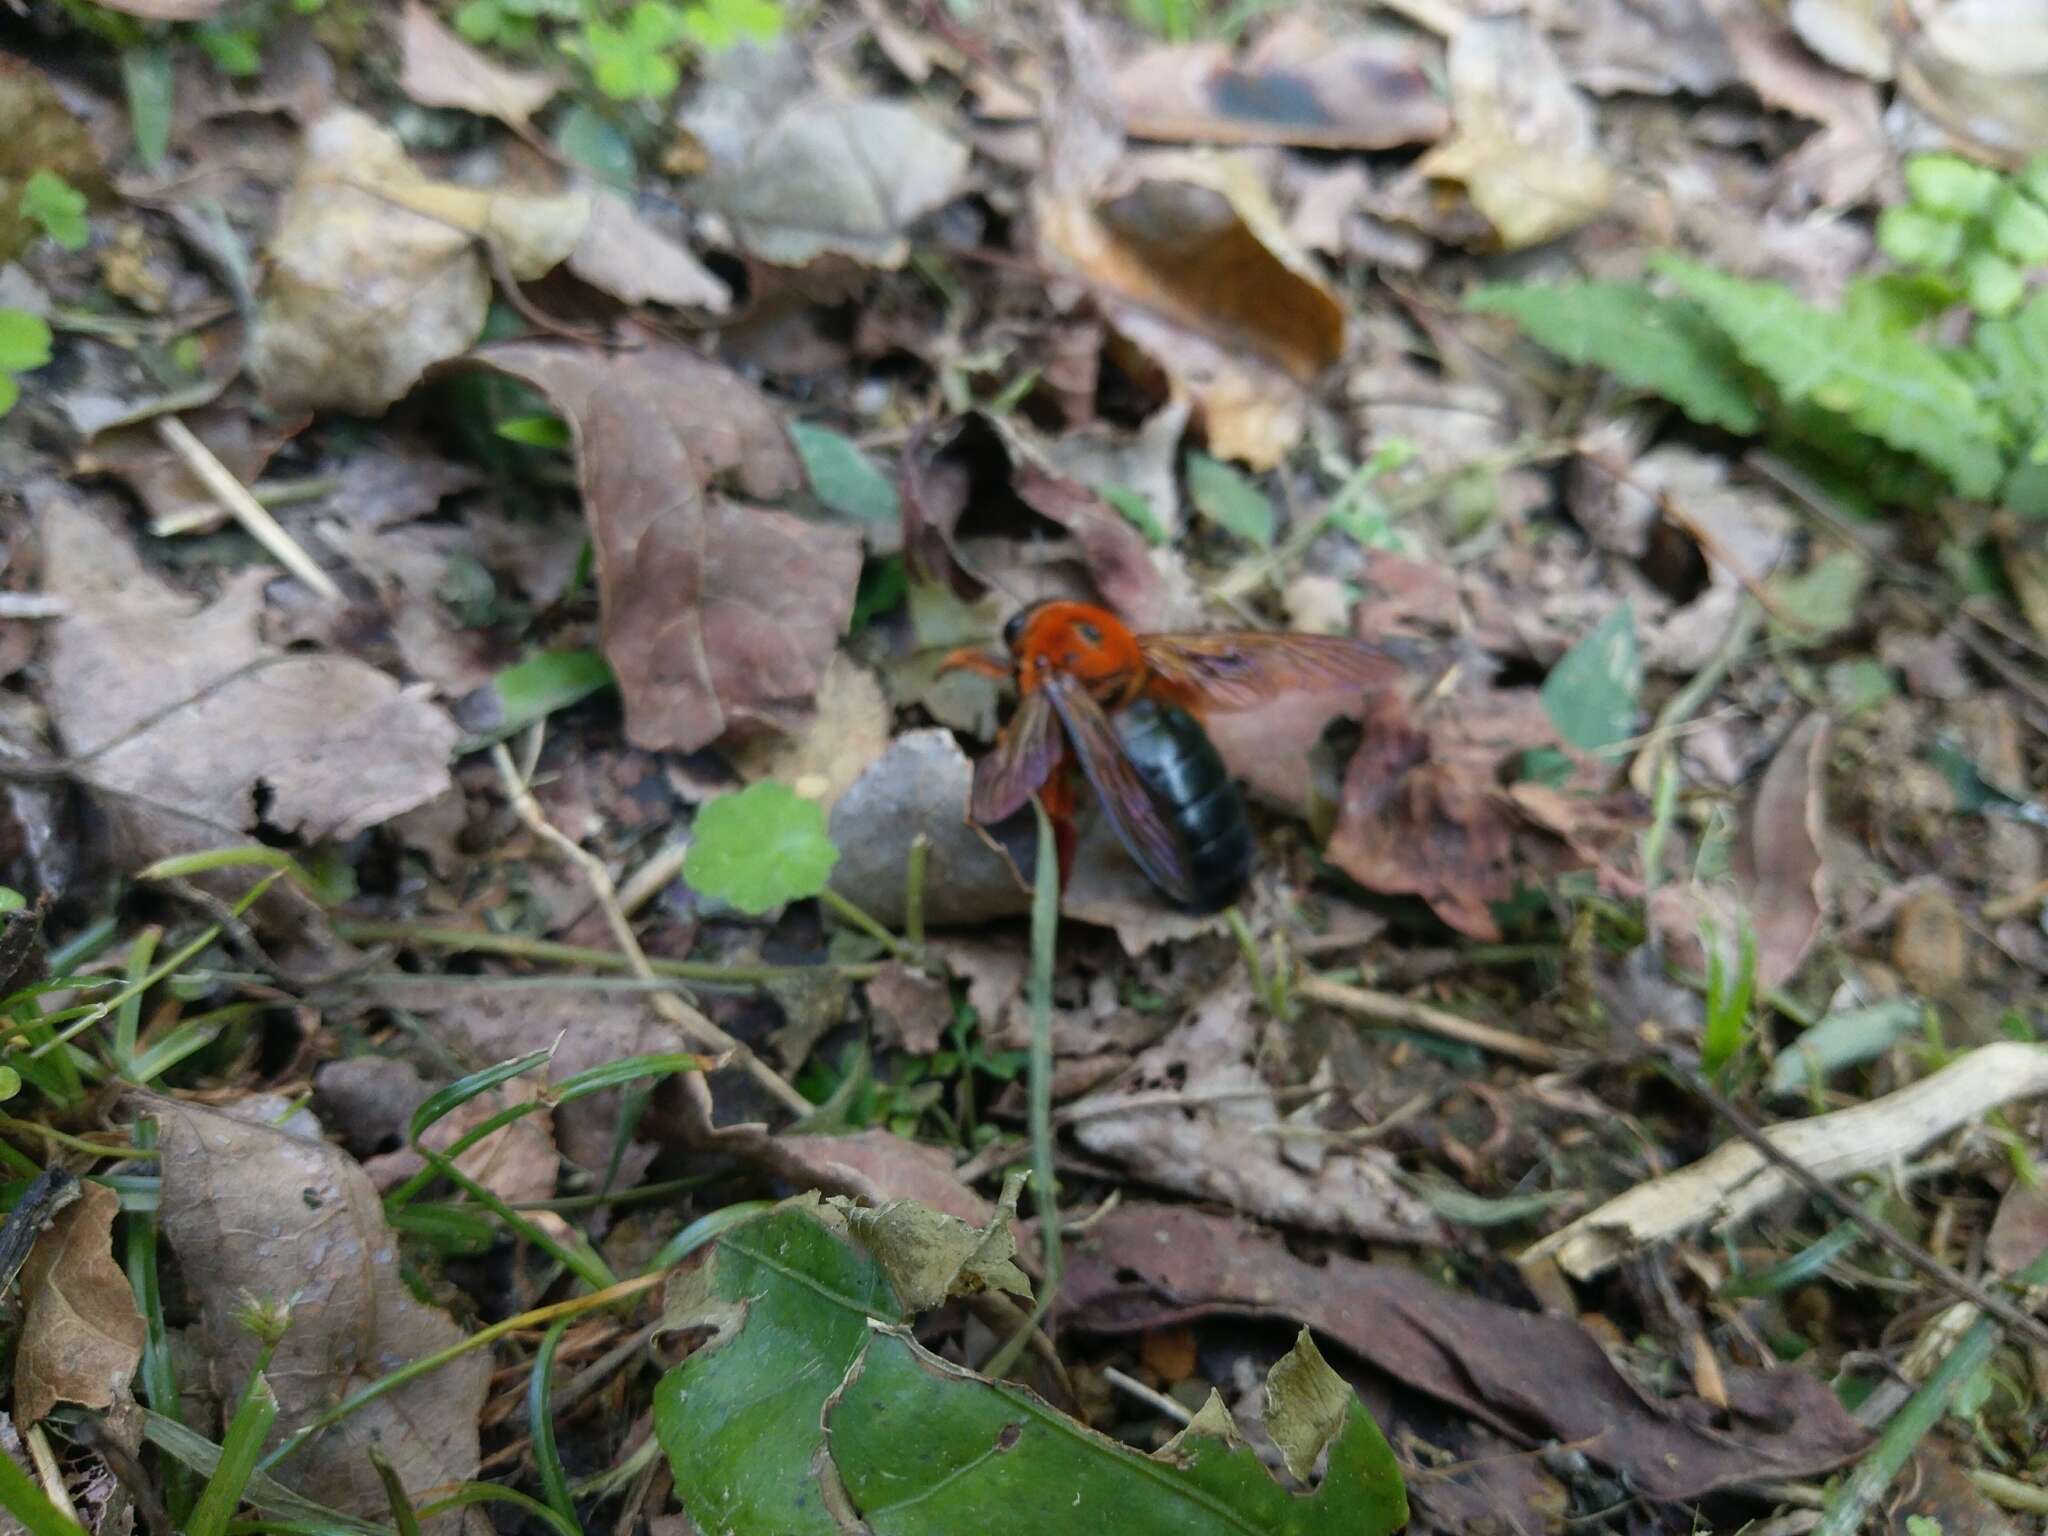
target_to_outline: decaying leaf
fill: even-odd
[[[694,1525],[739,1536],[830,1536],[856,1522],[880,1536],[947,1536],[964,1531],[1020,1536],[1045,1529],[1050,1510],[1080,1527],[1222,1536],[1386,1536],[1407,1518],[1394,1455],[1354,1397],[1334,1389],[1306,1342],[1269,1379],[1269,1393],[1281,1419],[1305,1424],[1297,1443],[1328,1440],[1328,1469],[1312,1495],[1288,1493],[1261,1466],[1218,1400],[1156,1457],[1145,1458],[1069,1420],[1021,1388],[985,1380],[929,1354],[914,1343],[884,1267],[846,1235],[845,1218],[807,1196],[733,1230],[671,1286],[666,1322],[672,1327],[710,1330],[710,1337],[656,1389],[656,1432],[671,1461],[678,1496]]]
[[[776,412],[753,387],[693,350],[655,343],[614,355],[542,340],[492,345],[477,360],[541,389],[568,419],[576,440],[579,479],[595,545],[605,655],[620,680],[630,740],[649,749],[697,750],[731,731],[800,730],[850,616],[862,555],[858,532],[738,502],[712,488],[730,478],[750,498],[783,495],[803,483],[800,464]]]
[[[1700,0],[1547,0],[1535,10],[1553,35],[1568,76],[1583,89],[1601,95],[1666,95],[1679,92],[1705,99],[1738,81],[1736,65],[1718,27]]]
[[[696,201],[724,216],[741,248],[765,261],[794,268],[825,255],[849,256],[878,267],[899,268],[909,256],[908,230],[916,219],[948,201],[962,188],[969,151],[905,101],[843,96],[813,83],[807,65],[792,43],[747,44],[711,53],[704,60],[704,79],[683,122],[708,154],[712,168],[694,187]]]
[[[37,1239],[19,1275],[23,1312],[14,1364],[14,1416],[23,1426],[39,1421],[60,1401],[103,1410],[126,1398],[139,1363],[147,1332],[127,1277],[112,1253],[112,1223],[120,1208],[120,1194],[104,1184],[88,1182]]]
[[[1719,1409],[1692,1393],[1651,1396],[1621,1374],[1593,1335],[1570,1318],[1525,1311],[1442,1288],[1410,1266],[1367,1263],[1335,1252],[1312,1265],[1248,1224],[1186,1207],[1125,1205],[1103,1218],[1071,1253],[1058,1305],[1067,1326],[1093,1332],[1126,1332],[1220,1314],[1283,1318],[1312,1328],[1373,1365],[1402,1387],[1420,1391],[1524,1444],[1572,1443],[1654,1499],[1690,1499],[1757,1476],[1818,1477],[1859,1452],[1867,1439],[1820,1378],[1792,1367],[1764,1370],[1722,1366],[1731,1401]]]
[[[838,1213],[848,1231],[883,1268],[898,1299],[908,1310],[926,1311],[950,1298],[997,1290],[1030,1299],[1030,1281],[1014,1263],[1017,1247],[1013,1226],[1025,1174],[1019,1169],[1009,1176],[997,1207],[988,1219],[978,1225],[927,1207],[912,1199],[897,1199],[869,1206],[838,1196],[827,1201],[827,1206]]]
[[[1428,80],[1428,56],[1411,37],[1367,33],[1334,39],[1309,15],[1282,17],[1236,61],[1226,44],[1205,43],[1155,47],[1118,66],[1112,88],[1127,131],[1144,139],[1214,143],[1285,144],[1308,148],[1371,150],[1434,142],[1449,128],[1449,112]]]
[[[569,272],[627,304],[655,303],[722,314],[731,307],[731,289],[699,261],[684,244],[652,226],[625,198],[612,191],[600,191],[591,198],[588,220],[565,261]]]
[[[881,1042],[920,1057],[937,1052],[954,1020],[950,989],[942,978],[929,976],[899,962],[890,962],[866,984],[866,994]]]
[[[1772,14],[1761,0],[1704,0],[1720,24],[1747,83],[1765,103],[1821,124],[1823,128],[1784,165],[1783,174],[1810,189],[1825,206],[1851,204],[1869,193],[1890,166],[1891,154],[1880,119],[1880,101],[1875,84],[1830,67],[1810,54],[1787,22]]]
[[[1047,265],[1087,282],[1102,313],[1133,348],[1163,369],[1176,391],[1191,402],[1215,455],[1270,469],[1293,446],[1307,420],[1303,386],[1343,353],[1345,310],[1306,255],[1295,249],[1254,161],[1239,155],[1216,157],[1164,152],[1140,157],[1120,155],[1111,94],[1095,45],[1077,16],[1064,18],[1071,92],[1049,126],[1046,168],[1032,192],[1038,239]]]
[[[238,842],[262,825],[309,839],[344,838],[432,800],[450,786],[446,762],[458,734],[453,722],[415,689],[346,657],[279,652],[259,639],[257,624],[268,570],[244,573],[207,607],[159,582],[116,526],[80,500],[47,487],[30,495],[39,520],[47,589],[65,596],[71,608],[51,629],[49,706],[67,753],[90,764],[88,777],[143,859]]]
[[[1545,36],[1520,16],[1469,19],[1451,39],[1448,66],[1456,128],[1454,136],[1425,155],[1415,168],[1422,176],[1459,182],[1508,250],[1519,249],[1555,238],[1600,216],[1614,194],[1614,177],[1600,148],[1591,106],[1573,86]]]
[[[772,1165],[789,1182],[841,1191],[847,1197],[877,1207],[908,1200],[974,1227],[986,1227],[994,1217],[996,1207],[957,1178],[950,1153],[944,1148],[911,1141],[879,1127],[836,1135],[789,1134],[775,1138]]]
[[[94,437],[79,454],[73,467],[82,474],[112,473],[127,482],[158,524],[169,522],[191,531],[220,525],[229,515],[217,498],[194,478],[184,462],[166,446],[151,424],[141,423],[109,430]],[[218,401],[182,417],[187,427],[245,484],[255,481],[274,455],[309,423],[306,417],[264,422],[255,421],[245,400]]]
[[[542,73],[508,69],[483,56],[450,31],[420,0],[409,0],[402,10],[399,28],[401,56],[400,89],[424,106],[455,108],[495,118],[515,128],[525,128],[531,118],[561,87],[559,80]]]
[[[291,1322],[267,1372],[281,1409],[269,1441],[273,1445],[341,1398],[398,1368],[456,1343],[462,1334],[446,1314],[415,1299],[400,1271],[397,1243],[369,1181],[353,1161],[332,1146],[197,1105],[136,1092],[123,1101],[132,1114],[154,1116],[160,1132],[162,1179],[160,1221],[199,1315],[211,1390],[232,1403],[252,1369],[261,1345],[238,1319],[249,1297],[290,1307]],[[471,1477],[479,1457],[478,1422],[491,1369],[487,1355],[471,1352],[392,1389],[314,1438],[271,1471],[279,1481],[320,1502],[363,1517],[387,1518],[390,1502],[366,1452],[380,1450],[412,1495]]]
[[[1131,1073],[1112,1088],[1069,1105],[1075,1138],[1092,1154],[1111,1159],[1149,1182],[1279,1223],[1375,1240],[1430,1242],[1441,1234],[1437,1216],[1393,1178],[1391,1155],[1367,1146],[1326,1157],[1313,1172],[1289,1163],[1271,1129],[1284,1118],[1257,1067],[1251,996],[1243,986],[1226,986],[1202,1001],[1169,1037],[1139,1056]],[[1184,1105],[1157,1102],[1173,1090],[1212,1102]],[[1120,1108],[1120,1100],[1135,1096],[1145,1101]]]

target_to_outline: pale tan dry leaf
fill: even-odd
[[[125,1273],[112,1254],[112,1221],[121,1208],[118,1192],[103,1184],[87,1182],[36,1241],[19,1275],[23,1310],[14,1366],[14,1413],[18,1422],[31,1425],[41,1419],[60,1401],[103,1410],[126,1398],[147,1334]]]
[[[561,89],[561,82],[544,73],[507,69],[482,55],[449,30],[421,0],[407,0],[398,25],[401,56],[400,89],[424,106],[459,109],[495,118],[517,129],[525,128],[533,115]]]
[[[1451,38],[1448,67],[1456,129],[1452,138],[1426,154],[1415,169],[1426,177],[1459,182],[1509,251],[1535,245],[1572,231],[1602,214],[1613,197],[1615,180],[1598,142],[1597,125],[1589,103],[1569,81],[1553,48],[1524,17],[1472,18]]]
[[[1721,27],[1747,83],[1765,103],[1822,124],[1822,129],[1782,165],[1782,175],[1811,190],[1821,203],[1831,207],[1852,204],[1870,193],[1889,168],[1893,156],[1881,122],[1881,105],[1876,85],[1824,65],[1810,54],[1787,24],[1766,10],[1761,0],[1705,0]]]
[[[777,413],[753,386],[691,349],[652,342],[634,351],[609,354],[547,341],[496,344],[477,353],[477,361],[540,388],[569,421],[577,446],[578,473],[595,549],[605,654],[619,677],[631,741],[650,750],[697,750],[733,730],[796,732],[811,718],[812,703],[849,617],[863,554],[858,531],[745,505],[709,491],[713,481],[731,476],[750,497],[783,495],[803,483],[801,467]]]
[[[1449,113],[1428,78],[1435,48],[1407,35],[1381,33],[1332,38],[1312,16],[1281,17],[1237,60],[1226,44],[1211,42],[1152,47],[1118,66],[1113,84],[1116,103],[1130,134],[1152,140],[1372,150],[1435,142],[1449,128]]]
[[[889,962],[866,983],[866,996],[875,1021],[878,1041],[917,1056],[928,1056],[938,1051],[954,1021],[950,989],[943,979],[932,977],[898,962]]]
[[[630,305],[655,302],[679,308],[695,308],[722,315],[731,307],[731,289],[705,266],[680,242],[650,225],[623,197],[611,192],[599,192],[592,200],[589,220],[565,264],[574,275]]]
[[[1114,1088],[1068,1106],[1074,1138],[1090,1153],[1118,1162],[1146,1181],[1283,1225],[1380,1241],[1431,1242],[1443,1235],[1438,1217],[1394,1179],[1392,1154],[1372,1146],[1332,1151],[1313,1174],[1286,1161],[1272,1129],[1284,1118],[1256,1064],[1258,1048],[1249,989],[1235,982],[1204,998],[1173,1033],[1138,1057],[1132,1073]],[[1119,1108],[1120,1101],[1140,1094],[1152,1099],[1177,1090],[1191,1097],[1226,1095],[1215,1102]]]
[[[729,753],[735,771],[749,783],[770,778],[791,785],[800,794],[830,808],[889,747],[894,720],[893,711],[875,674],[842,653],[834,652],[818,688],[814,718],[796,735],[788,738],[766,738]]]
[[[695,202],[724,216],[742,249],[765,261],[793,268],[827,255],[847,256],[878,267],[899,268],[910,256],[909,229],[916,219],[947,202],[962,189],[969,159],[968,150],[905,101],[839,96],[815,84],[795,45],[785,42],[769,47],[740,47],[712,53],[703,61],[703,80],[682,122],[706,149],[712,168],[695,186]]]
[[[244,572],[209,607],[169,588],[147,570],[119,528],[62,491],[32,488],[30,501],[39,519],[46,589],[66,597],[71,611],[50,630],[48,706],[68,754],[89,761],[88,778],[147,858],[237,841],[264,824],[314,840],[346,837],[427,802],[450,787],[446,761],[459,733],[447,715],[379,671],[347,658],[279,652],[263,643],[256,628],[267,571]]]
[[[281,1410],[269,1442],[274,1445],[337,1400],[404,1365],[456,1344],[462,1333],[444,1312],[417,1301],[400,1272],[396,1237],[363,1170],[338,1149],[209,1108],[139,1092],[123,1099],[130,1113],[155,1117],[162,1139],[162,1229],[199,1314],[209,1386],[222,1401],[233,1402],[248,1378],[261,1345],[239,1319],[248,1298],[291,1305],[291,1323],[267,1371]],[[491,1371],[487,1354],[471,1351],[374,1399],[271,1470],[274,1477],[308,1497],[358,1516],[385,1519],[390,1503],[366,1453],[373,1446],[388,1459],[412,1495],[471,1477],[479,1459],[478,1423]]]
[[[1876,81],[1889,81],[1895,73],[1895,39],[1891,29],[1893,9],[1887,0],[1789,0],[1785,16],[1802,41],[1822,60],[1839,69]]]

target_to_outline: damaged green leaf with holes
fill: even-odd
[[[1282,1485],[1245,1443],[1218,1395],[1164,1448],[1147,1457],[1078,1423],[1017,1384],[986,1379],[929,1353],[911,1336],[910,1317],[948,1298],[993,1290],[1027,1293],[1010,1232],[1018,1185],[1013,1181],[986,1229],[899,1200],[874,1210],[808,1194],[734,1228],[670,1285],[663,1326],[707,1336],[657,1387],[654,1425],[693,1528],[726,1536],[1059,1536],[1114,1527],[1121,1536],[1387,1536],[1406,1522],[1406,1498],[1393,1453],[1355,1395],[1318,1354],[1306,1331],[1268,1377],[1265,1420],[1295,1486]]]

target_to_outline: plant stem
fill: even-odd
[[[619,952],[507,934],[388,921],[340,919],[333,924],[337,935],[352,942],[409,944],[461,953],[476,953],[609,970],[631,971],[631,961]],[[833,973],[851,980],[869,979],[881,969],[875,964],[774,965],[687,961],[649,957],[648,966],[658,976],[715,983],[756,985]]]
[[[921,830],[912,838],[907,855],[904,924],[906,942],[912,949],[921,951],[925,942],[924,905],[930,838]]]
[[[911,948],[893,934],[881,923],[828,885],[820,894],[819,900],[849,925],[877,940],[896,959],[908,962],[916,958]]]

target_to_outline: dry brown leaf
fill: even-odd
[[[38,1422],[60,1401],[103,1410],[128,1397],[129,1384],[139,1364],[147,1332],[125,1272],[112,1255],[112,1221],[121,1208],[118,1192],[103,1184],[88,1182],[36,1240],[20,1274],[23,1311],[14,1367],[14,1416],[22,1425]]]
[[[1822,1475],[1857,1453],[1868,1440],[1819,1377],[1791,1367],[1765,1370],[1723,1366],[1730,1400],[1725,1407],[1667,1388],[1652,1396],[1623,1375],[1591,1332],[1570,1318],[1522,1310],[1446,1289],[1406,1265],[1368,1263],[1338,1252],[1311,1263],[1247,1224],[1184,1207],[1125,1205],[1103,1217],[1072,1249],[1057,1305],[1068,1328],[1114,1333],[1170,1325],[1208,1315],[1276,1317],[1312,1327],[1399,1382],[1528,1446],[1571,1443],[1651,1498],[1685,1500],[1761,1476],[1799,1478]]]
[[[1311,16],[1283,16],[1236,61],[1222,42],[1152,47],[1118,67],[1113,80],[1115,99],[1129,133],[1146,139],[1370,150],[1434,142],[1449,128],[1449,113],[1431,85],[1428,70],[1433,52],[1409,36],[1371,34],[1332,39]]]
[[[2010,1276],[2027,1266],[2048,1249],[2048,1190],[2015,1178],[2002,1197],[1986,1240],[1985,1259],[1993,1273]]]
[[[1614,177],[1599,147],[1596,122],[1589,103],[1570,82],[1556,54],[1542,34],[1522,17],[1473,17],[1451,39],[1448,68],[1456,130],[1452,138],[1425,155],[1415,169],[1425,177],[1459,182],[1509,251],[1541,243],[1587,223],[1604,212],[1614,193]]]
[[[132,1114],[154,1116],[161,1136],[161,1224],[189,1295],[198,1307],[210,1390],[222,1401],[233,1402],[251,1373],[261,1345],[239,1319],[248,1297],[291,1306],[291,1323],[266,1372],[281,1407],[269,1444],[275,1444],[349,1393],[459,1341],[462,1333],[444,1312],[418,1302],[399,1271],[397,1238],[386,1223],[377,1194],[359,1167],[340,1150],[210,1108],[135,1092],[123,1101]],[[487,1354],[471,1351],[370,1401],[273,1469],[271,1475],[310,1498],[361,1517],[388,1518],[389,1500],[366,1452],[379,1449],[412,1495],[471,1477],[479,1459],[478,1425],[491,1369]]]
[[[732,293],[726,283],[702,265],[684,244],[650,225],[624,197],[602,190],[593,196],[588,222],[565,264],[574,275],[631,306],[650,302],[723,314],[731,307]]]
[[[1758,988],[1773,989],[1791,980],[1820,932],[1827,898],[1825,780],[1830,734],[1828,718],[1816,712],[1802,721],[1780,748],[1760,782],[1737,853],[1735,869],[1744,889],[1756,935]]]
[[[1666,95],[1679,93],[1709,98],[1738,80],[1735,61],[1702,0],[1544,0],[1535,13],[1552,34],[1569,77],[1582,88],[1599,95]]]
[[[889,962],[865,985],[868,1002],[877,1026],[877,1038],[886,1045],[896,1046],[915,1056],[928,1056],[938,1051],[954,1021],[950,989],[945,980],[924,974],[898,962]]]
[[[189,531],[218,527],[230,514],[217,498],[193,477],[184,460],[168,448],[150,423],[143,423],[112,429],[95,437],[77,456],[73,468],[80,474],[114,474],[127,483],[156,521],[175,520]],[[272,457],[309,423],[310,417],[258,422],[244,399],[215,402],[183,416],[184,423],[244,485],[257,480]]]
[[[875,674],[843,653],[835,652],[819,686],[814,717],[794,738],[764,738],[728,754],[736,772],[745,780],[776,779],[830,809],[889,747],[894,714]]]
[[[526,127],[531,117],[562,87],[559,81],[543,73],[508,69],[483,56],[454,34],[419,0],[407,0],[399,25],[401,60],[400,89],[424,106],[459,109],[495,118],[518,130]]]
[[[1282,1155],[1283,1141],[1271,1132],[1284,1118],[1256,1064],[1258,1048],[1249,989],[1235,982],[1204,998],[1170,1036],[1139,1055],[1132,1072],[1114,1088],[1068,1106],[1074,1138],[1089,1152],[1117,1162],[1145,1181],[1283,1224],[1377,1241],[1430,1242],[1442,1239],[1442,1226],[1435,1214],[1394,1179],[1392,1155],[1377,1147],[1333,1148],[1314,1172],[1295,1166]],[[1193,1097],[1223,1095],[1219,1102],[1118,1107],[1129,1096],[1152,1098],[1177,1091]]]
[[[701,85],[682,121],[710,158],[711,170],[695,184],[693,201],[724,216],[741,248],[764,261],[795,268],[827,255],[849,256],[873,266],[900,268],[911,253],[908,230],[916,219],[949,201],[963,188],[969,151],[905,101],[841,96],[813,83],[808,67],[792,43],[721,50],[705,56]]]
[[[1721,27],[1748,84],[1766,104],[1822,124],[1822,129],[1782,165],[1780,174],[1811,190],[1822,204],[1832,207],[1853,204],[1872,192],[1891,164],[1891,151],[1882,125],[1880,100],[1876,85],[1827,66],[1814,58],[1787,24],[1767,11],[1761,0],[1705,0]]]
[[[783,1176],[800,1185],[823,1187],[877,1205],[906,1198],[979,1227],[985,1226],[995,1212],[992,1205],[958,1180],[950,1154],[943,1148],[914,1143],[880,1128],[852,1134],[827,1136],[791,1135],[774,1138],[775,1159]]]
[[[38,515],[47,591],[65,596],[71,611],[50,628],[47,703],[68,755],[89,762],[87,776],[145,859],[240,841],[262,825],[314,839],[345,838],[429,801],[451,786],[446,764],[459,732],[445,714],[383,673],[347,658],[279,652],[263,643],[256,628],[267,570],[242,572],[209,607],[171,589],[147,570],[122,532],[79,500],[52,488],[31,488],[31,507]]]
[[[506,1203],[516,1205],[551,1199],[555,1193],[560,1160],[553,1139],[551,1111],[544,1106],[490,1132],[455,1157],[453,1166]],[[516,1104],[537,1099],[540,1088],[528,1076],[479,1094],[438,1119],[420,1138],[425,1148],[442,1153],[487,1119]],[[363,1170],[379,1190],[386,1192],[430,1165],[423,1155],[409,1145],[365,1160]],[[560,1222],[552,1213],[540,1212],[534,1218],[545,1225]]]
[[[691,349],[654,342],[630,352],[608,353],[546,341],[525,341],[485,347],[476,360],[541,389],[570,422],[596,557],[604,651],[621,682],[630,741],[652,750],[696,751],[730,732],[800,731],[850,615],[863,554],[858,532],[740,503],[710,490],[713,482],[730,476],[753,498],[785,494],[803,483],[799,462],[774,408],[746,382]]]

